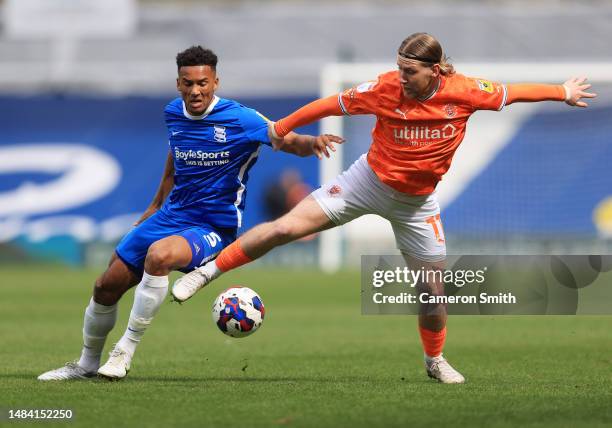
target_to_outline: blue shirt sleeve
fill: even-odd
[[[271,147],[271,142],[268,136],[268,123],[265,117],[258,112],[256,110],[244,107],[241,116],[241,123],[248,139],[253,142],[263,143]]]

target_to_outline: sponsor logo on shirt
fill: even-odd
[[[215,125],[214,128],[214,139],[215,141],[224,143],[227,142],[226,133],[226,128],[222,126]]]
[[[177,161],[184,161],[187,166],[217,166],[229,163],[230,151],[209,152],[200,150],[182,150],[176,146],[175,148],[174,154]]]
[[[431,144],[439,140],[443,140],[451,138],[455,136],[457,129],[455,126],[449,123],[441,127],[417,126],[406,126],[402,128],[397,128],[393,129],[395,142],[398,144],[421,147]]]

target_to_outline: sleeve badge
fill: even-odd
[[[372,89],[372,87],[377,83],[374,81],[369,81],[361,84],[356,87],[356,91],[359,93],[367,92],[368,91]]]
[[[494,90],[493,83],[490,81],[481,79],[477,79],[476,81],[480,90],[491,94],[495,91]]]

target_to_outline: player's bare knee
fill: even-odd
[[[95,302],[102,305],[111,306],[117,303],[122,296],[122,292],[119,290],[111,283],[105,279],[104,275],[103,275],[97,279],[94,285],[93,296]]]
[[[158,242],[151,245],[148,250],[145,261],[145,270],[149,273],[153,274],[153,271],[160,269],[171,269],[173,265],[173,258],[174,260],[173,249],[168,245]]]

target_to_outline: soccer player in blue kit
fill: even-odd
[[[131,231],[119,243],[106,271],[96,280],[92,297],[85,311],[83,333],[84,342],[80,359],[40,375],[39,380],[87,379],[97,375],[109,379],[122,379],[127,375],[136,348],[165,298],[168,290],[168,274],[173,270],[189,271],[215,258],[220,251],[236,239],[237,230],[241,226],[249,171],[256,161],[261,144],[272,145],[268,132],[268,120],[257,112],[234,101],[217,97],[218,78],[216,74],[217,56],[210,50],[195,45],[177,55],[177,88],[181,96],[168,104],[165,113],[170,148],[161,182],[153,201]],[[292,133],[273,148],[300,156],[328,156],[335,143],[341,143],[343,139],[331,135],[311,136]],[[117,303],[125,292],[136,284],[135,296],[126,331],[112,351],[106,364],[100,367],[100,358],[107,336],[115,325],[117,314]]]

